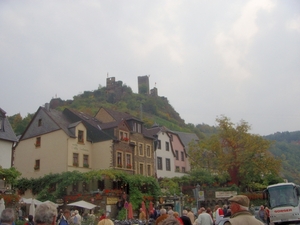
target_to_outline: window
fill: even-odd
[[[139,166],[139,174],[143,175],[144,173],[144,164],[140,163]]]
[[[126,168],[128,169],[132,169],[131,156],[131,154],[126,154]]]
[[[166,161],[166,169],[167,171],[171,171],[170,159],[167,158]]]
[[[182,167],[182,173],[183,173],[187,172],[185,171],[185,167]]]
[[[158,170],[162,170],[162,166],[163,168],[162,163],[162,157],[157,157],[157,168]]]
[[[151,176],[151,165],[147,165],[147,175],[150,176]]]
[[[123,166],[122,162],[123,160],[122,161],[123,157],[123,153],[121,152],[117,152],[117,167],[118,167],[122,168]]]
[[[42,119],[39,119],[38,122],[38,126],[39,128],[42,124]]]
[[[42,146],[41,145],[41,137],[37,137],[36,140],[35,146],[38,147]]]
[[[138,146],[139,150],[139,154],[140,156],[144,156],[144,145],[141,143],[140,142]]]
[[[79,154],[77,153],[73,153],[73,166],[74,166],[78,167],[79,163]]]
[[[34,170],[36,170],[40,169],[40,160],[35,160]]]
[[[161,140],[157,140],[159,141],[156,143],[158,143],[157,148],[160,149],[161,149]]]
[[[176,166],[175,171],[176,172],[180,172],[180,170],[179,166]]]
[[[4,118],[0,117],[0,130],[4,130],[2,129],[3,125],[3,119]]]
[[[150,145],[146,145],[146,156],[150,158],[151,156],[151,154]]]
[[[165,142],[165,147],[166,151],[169,151],[169,142]]]
[[[134,155],[137,155],[137,150],[136,152],[137,147],[136,146],[136,142],[132,141],[131,141],[134,145]]]
[[[178,150],[175,150],[175,157],[177,161],[179,159],[178,154]]]
[[[83,155],[83,167],[84,167],[88,168],[89,166],[89,156],[87,155]]]
[[[84,131],[80,130],[78,132],[78,143],[84,143]]]
[[[128,134],[127,132],[121,131],[120,132],[119,136],[120,134],[120,140],[123,141],[128,142],[129,141]]]
[[[139,133],[141,133],[141,124],[139,123],[134,122],[133,125],[133,131]]]
[[[184,152],[181,152],[181,161],[184,161],[185,156],[184,158]]]

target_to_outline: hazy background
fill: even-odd
[[[154,0],[149,1],[137,0],[116,1],[112,0],[98,1],[86,0],[16,1],[0,0],[0,64],[1,86],[0,91],[1,99],[0,106],[9,116],[20,113],[24,116],[35,111],[56,96],[66,100],[84,91],[91,91],[106,85],[107,74],[123,82],[137,92],[137,76],[150,75],[150,88],[157,87],[159,95],[167,97],[170,103],[187,123],[216,125],[215,118],[223,114],[237,124],[242,118],[252,126],[251,132],[263,135],[279,132],[300,130],[300,8],[300,0],[252,0],[248,1],[234,0],[226,1],[202,0],[188,1],[172,0],[168,1]]]

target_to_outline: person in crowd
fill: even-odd
[[[146,220],[146,215],[143,209],[141,208],[140,207],[139,220],[145,221],[143,220]]]
[[[74,219],[74,223],[80,225],[81,225],[82,217],[80,215],[78,210],[75,210],[74,212],[75,214]]]
[[[187,209],[188,213],[187,215],[190,219],[192,224],[193,224],[195,220],[195,216],[193,212],[192,212],[190,208]]]
[[[212,211],[210,207],[209,206],[206,210],[206,211],[211,217],[213,220],[213,215]]]
[[[101,218],[100,216],[99,221],[104,220],[102,219],[106,219],[106,214],[104,213],[102,213]]]
[[[111,220],[107,218],[104,218],[106,219],[101,219],[103,220],[99,221],[97,225],[114,225],[114,222]]]
[[[169,209],[167,213],[169,217],[174,217],[174,211],[171,209]]]
[[[23,212],[20,206],[18,209],[18,218],[19,220],[23,220]]]
[[[153,209],[149,211],[149,218],[153,219],[154,221],[157,217],[157,213],[155,209]]]
[[[63,211],[61,208],[58,213],[57,220],[56,218],[56,222],[58,225],[63,215]]]
[[[258,213],[259,217],[262,222],[265,222],[265,209],[263,205],[261,205],[259,210]]]
[[[213,220],[210,214],[207,213],[204,207],[201,207],[198,212],[199,212],[198,218],[197,218],[195,222],[196,224],[197,225],[213,225]]]
[[[265,220],[267,224],[268,225],[270,224],[270,211],[268,207],[265,207]]]
[[[34,220],[36,225],[55,225],[56,223],[57,214],[57,210],[54,204],[50,203],[45,203],[38,205],[35,211],[35,213]]]
[[[70,224],[71,212],[67,209],[66,208],[63,212],[63,216],[62,214],[60,221],[58,225],[68,225]]]
[[[170,210],[167,212],[172,211],[173,213],[170,213],[168,217],[169,218],[167,218],[161,222],[161,225],[181,225],[179,221],[174,217],[174,214],[173,210]]]
[[[28,221],[24,224],[27,225],[34,225],[33,218],[33,217],[34,216],[30,215],[28,217]]]
[[[180,217],[178,212],[174,212],[173,215],[175,218],[176,219],[178,220],[181,225],[185,225],[184,224],[181,218]]]
[[[161,210],[160,208],[160,216],[156,219],[155,224],[156,225],[160,225],[164,220],[168,218],[168,213],[167,215],[166,209],[162,208]]]
[[[225,217],[230,217],[231,215],[231,209],[229,208],[228,207],[227,212],[224,216]]]
[[[214,216],[215,222],[214,220],[215,225],[218,225],[220,221],[221,221],[224,216],[224,213],[222,209],[219,205],[216,205],[214,209],[215,211],[215,218]]]
[[[228,207],[225,203],[222,208],[224,216],[225,216],[226,212],[227,214]]]
[[[255,216],[255,209],[253,204],[251,204],[251,206],[249,210],[253,216],[254,214]]]
[[[232,214],[229,220],[230,221],[225,222],[224,225],[234,225],[238,224],[249,225],[263,225],[265,224],[258,220],[254,217],[253,216],[249,210],[249,205],[250,201],[248,197],[244,195],[237,195],[229,199],[230,204],[231,214]]]
[[[0,219],[1,225],[13,225],[15,220],[15,214],[13,209],[11,208],[7,208],[2,211]]]
[[[187,216],[188,212],[187,210],[183,210],[182,212],[182,216],[180,217],[183,222],[184,225],[192,225],[190,218]]]
[[[155,221],[160,215],[160,211],[159,207],[156,207],[155,212],[156,210],[156,214]]]

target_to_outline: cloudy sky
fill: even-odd
[[[64,100],[71,99],[80,93],[97,89],[99,85],[105,86],[107,75],[123,82],[137,92],[137,76],[150,75],[150,88],[157,87],[159,95],[167,97],[170,103],[187,123],[216,125],[216,118],[221,115],[227,116],[235,123],[244,120],[252,126],[252,133],[266,135],[277,131],[300,131],[300,1],[296,0],[194,0],[147,0],[81,0],[18,1],[0,0],[0,53],[1,97],[0,106],[10,116],[20,113],[24,116],[33,112],[56,96]]]

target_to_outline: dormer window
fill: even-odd
[[[143,132],[141,131],[142,129],[142,127],[140,123],[134,122],[133,123],[133,131],[139,133]]]
[[[78,132],[78,143],[84,143],[84,131],[80,130]]]
[[[39,119],[38,122],[38,126],[39,128],[42,124],[42,119]]]

